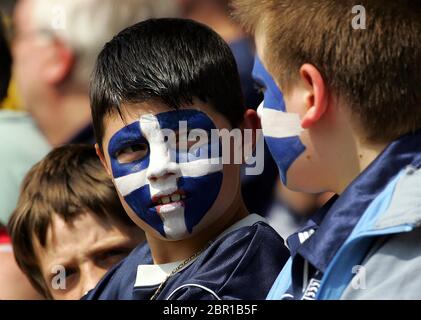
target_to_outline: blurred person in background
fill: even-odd
[[[14,194],[9,192],[10,188],[17,179],[8,179],[9,175],[14,175],[10,171],[10,166],[3,166],[4,159],[8,157],[9,152],[2,147],[7,147],[7,139],[10,133],[2,130],[5,119],[2,110],[0,113],[0,146],[2,149],[2,154],[0,168],[0,300],[11,299],[36,299],[40,297],[20,270],[16,264],[13,254],[10,239],[2,222],[5,218],[7,212],[13,208],[14,199],[10,200],[10,197],[14,198]],[[1,20],[1,12],[0,15],[0,102],[6,95],[10,79],[11,59]],[[18,168],[18,164],[13,164]]]
[[[68,143],[93,143],[94,139],[91,122],[88,93],[89,78],[97,55],[105,43],[121,30],[139,21],[156,17],[174,16],[178,13],[173,0],[18,0],[13,19],[14,34],[13,45],[14,73],[17,85],[24,107],[33,117],[36,123],[51,145],[56,146]]]
[[[256,109],[262,99],[258,91],[255,86],[251,75],[254,62],[254,52],[253,43],[246,35],[238,24],[231,19],[229,12],[229,0],[174,0],[177,2],[181,15],[185,18],[191,19],[202,23],[210,27],[220,35],[229,45],[235,57],[239,71],[243,92],[245,97],[246,105],[250,108]]]
[[[7,93],[7,97],[4,99],[0,99],[0,109],[8,109],[19,110],[21,105],[17,92],[16,85],[12,75]],[[9,39],[11,31],[11,18],[13,11],[15,0],[0,0],[0,11],[3,15],[0,18],[2,20],[4,28],[4,32]]]
[[[127,216],[120,202],[112,181],[102,166],[93,146],[89,145],[66,145],[52,151],[40,162],[33,167],[25,178],[17,207],[10,220],[9,225],[16,261],[33,285],[44,298],[65,300],[78,299],[95,286],[100,279],[110,268],[128,255],[132,249],[145,240],[145,235]]]
[[[6,97],[10,79],[11,77],[11,66],[12,62],[7,40],[5,32],[5,28],[3,25],[3,16],[0,10],[0,102]]]
[[[181,14],[185,18],[191,19],[202,23],[208,26],[217,32],[229,45],[233,53],[237,63],[243,92],[245,98],[246,106],[256,110],[263,98],[259,90],[252,77],[252,73],[254,62],[254,47],[253,43],[238,24],[231,17],[229,11],[229,0],[176,0]],[[274,193],[274,188],[276,183],[277,169],[264,141],[262,139],[257,143],[264,144],[264,153],[256,156],[264,159],[259,161],[259,163],[264,163],[264,170],[262,174],[254,176],[246,175],[244,165],[242,172],[242,191],[245,203],[250,212],[257,212],[265,217],[272,204]]]
[[[49,145],[38,131],[31,119],[28,115],[23,114],[11,111],[0,110],[0,149],[2,150],[0,160],[0,223],[6,224],[8,219],[16,204],[19,191],[19,186],[24,176],[31,166],[42,158],[49,151]],[[4,29],[0,19],[0,101],[6,97],[11,73],[11,64],[12,62],[7,40],[4,33]]]

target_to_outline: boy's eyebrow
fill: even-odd
[[[91,257],[98,253],[101,253],[107,250],[115,248],[127,249],[131,250],[133,246],[133,242],[128,238],[117,236],[106,238],[97,242],[85,255]],[[63,266],[65,269],[75,261],[74,257],[67,258],[63,257],[64,258],[58,258],[47,265],[48,270],[52,270],[53,267],[58,266]],[[57,274],[51,273],[51,278]]]
[[[181,121],[186,122],[187,126],[187,130],[200,129],[204,130],[209,131],[216,128],[214,123],[212,119],[202,111],[195,109],[181,109],[172,111],[166,112],[156,115],[161,126],[161,128],[170,129],[179,131],[180,127]]]
[[[119,249],[131,251],[133,248],[133,241],[127,238],[124,238],[116,236],[117,237],[108,238],[98,242],[98,243],[91,248],[87,254],[90,257],[94,256],[97,254],[103,253],[111,249]]]

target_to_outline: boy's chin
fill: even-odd
[[[175,242],[187,240],[197,235],[197,232],[193,231],[194,232],[190,233],[186,230],[183,232],[179,230],[168,230],[164,236],[157,231],[154,231],[155,237],[165,241],[171,242]]]
[[[202,232],[200,231],[207,226],[206,223],[202,223],[202,222],[195,226],[191,232],[188,231],[186,225],[185,227],[184,219],[180,219],[179,223],[175,223],[171,225],[164,225],[165,236],[159,233],[158,231],[154,230],[155,236],[162,240],[174,242],[188,240],[196,236]]]
[[[326,191],[322,188],[314,185],[309,184],[308,181],[304,181],[298,180],[300,181],[294,181],[294,179],[291,179],[287,181],[287,183],[286,188],[291,191],[296,192],[311,194],[319,194],[324,192]]]
[[[296,192],[307,193],[312,194],[316,193],[323,192],[322,188],[318,184],[318,179],[310,174],[312,172],[308,168],[300,165],[300,163],[294,163],[287,172],[287,176],[286,183],[285,187],[291,191]]]
[[[162,237],[164,236],[160,235],[161,239],[166,241],[173,242],[177,242],[187,240],[193,236],[194,235],[188,233],[186,234],[170,234],[165,236],[167,237]]]

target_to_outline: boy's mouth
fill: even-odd
[[[184,206],[184,201],[186,198],[186,196],[184,192],[180,190],[178,190],[172,194],[156,196],[152,198],[152,206],[156,209],[158,213],[164,213],[172,211],[181,206],[185,207]]]

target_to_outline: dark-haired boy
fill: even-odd
[[[158,19],[140,23],[123,31],[107,44],[99,56],[92,80],[91,95],[93,119],[98,145],[98,153],[113,179],[127,213],[135,223],[145,231],[149,246],[140,246],[123,262],[107,275],[87,299],[264,299],[276,276],[276,268],[283,266],[289,254],[280,237],[258,215],[249,215],[242,200],[239,178],[241,164],[221,162],[219,141],[211,140],[211,132],[220,129],[248,129],[254,132],[259,122],[255,111],[244,109],[239,78],[234,59],[227,44],[214,32],[203,25],[189,20],[175,19]],[[204,138],[192,143],[189,132],[198,130],[206,133]],[[176,140],[167,138],[168,130],[175,133]],[[181,146],[183,140],[188,143],[187,148]],[[218,151],[215,159],[213,151]]]
[[[419,271],[421,260],[421,152],[421,5],[419,1],[374,0],[354,1],[321,0],[309,2],[305,0],[236,0],[237,13],[248,29],[255,34],[258,54],[254,74],[265,90],[265,100],[261,109],[263,133],[280,170],[283,182],[291,189],[307,192],[333,191],[340,195],[322,208],[302,230],[288,239],[292,257],[279,276],[268,298],[276,299],[421,299]],[[367,17],[365,28],[358,27],[354,11]]]

